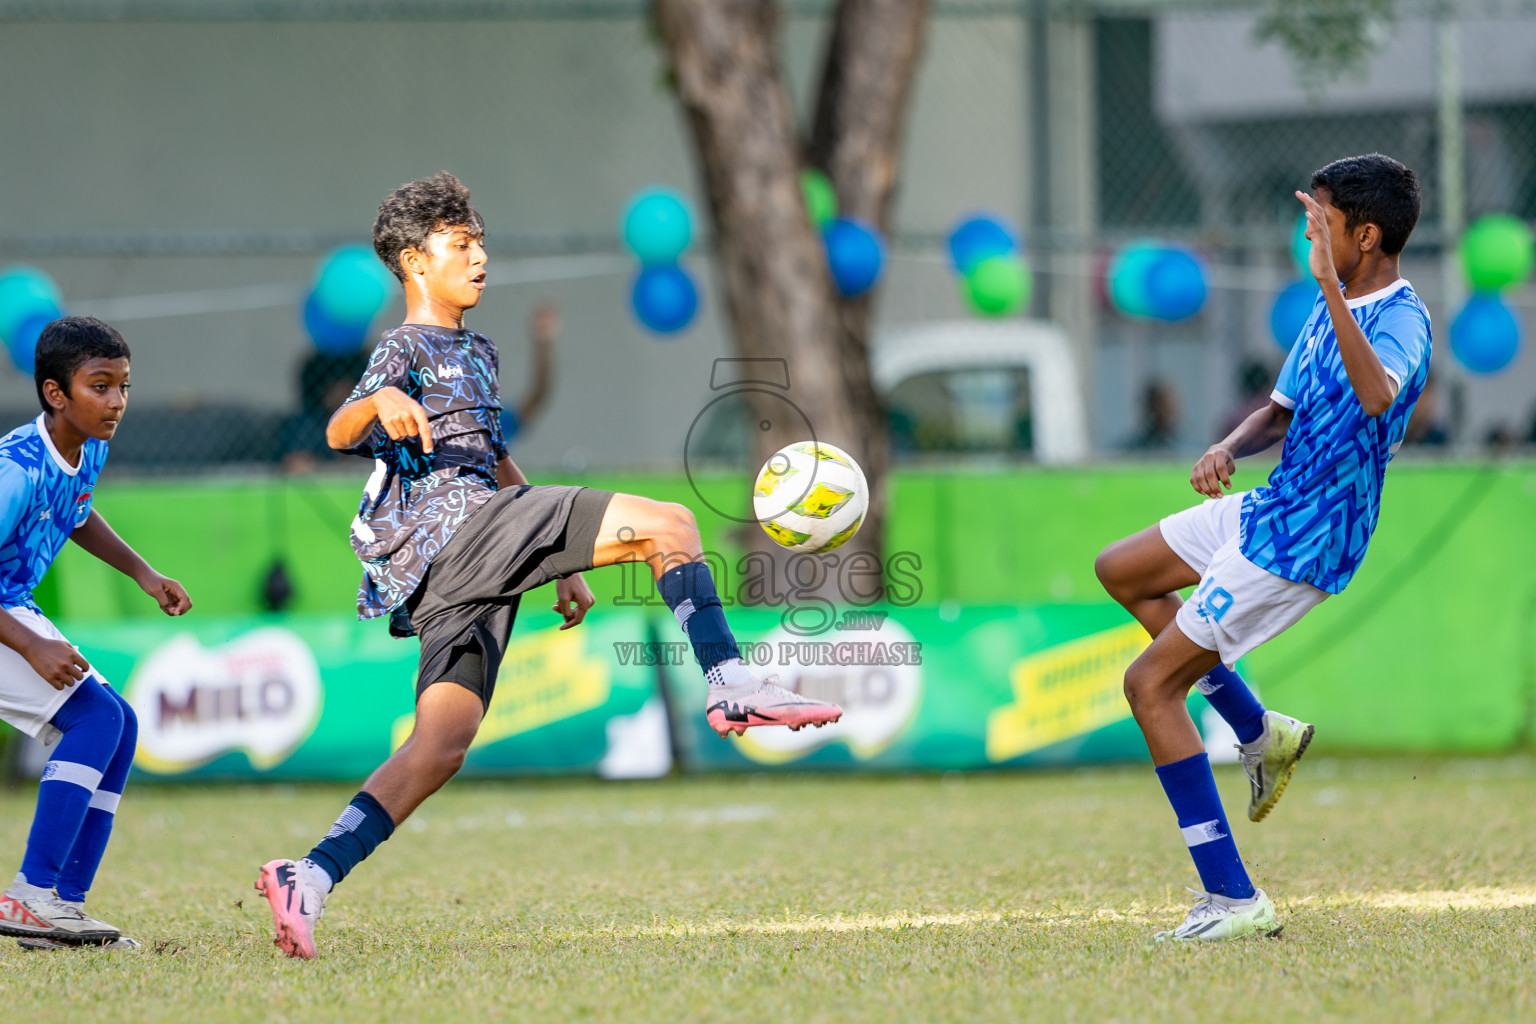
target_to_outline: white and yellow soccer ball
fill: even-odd
[[[859,529],[868,507],[868,487],[861,468],[845,451],[824,442],[803,441],[788,445],[769,458],[757,475],[753,493],[754,512],[761,526],[776,543],[794,552],[813,553],[830,551],[844,544]]]

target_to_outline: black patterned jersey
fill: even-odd
[[[377,459],[375,470],[367,482],[351,532],[352,547],[366,570],[356,598],[359,618],[374,618],[398,608],[417,588],[431,563],[461,525],[497,491],[496,463],[507,455],[499,420],[498,354],[494,343],[473,331],[406,324],[386,333],[370,358],[367,369],[347,401],[354,401],[393,385],[425,407],[431,426],[434,451],[424,454],[419,437],[394,442],[378,422],[351,452]]]

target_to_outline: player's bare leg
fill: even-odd
[[[690,640],[708,682],[706,713],[710,726],[723,737],[755,726],[784,725],[795,731],[808,725],[820,727],[841,718],[842,710],[837,704],[806,698],[779,685],[775,677],[759,679],[746,668],[729,630],[707,566],[694,515],[684,506],[619,493],[609,502],[595,542],[593,564],[597,566],[644,560],[650,567],[658,588]]]
[[[451,778],[462,766],[485,710],[479,695],[453,682],[440,682],[428,687],[418,700],[413,731],[403,745],[366,780],[360,797],[370,798],[391,820],[382,824],[384,837]],[[267,899],[274,917],[274,943],[291,957],[310,959],[316,957],[315,930],[333,880],[310,862],[281,859],[265,864],[255,886]]]
[[[1238,730],[1240,758],[1250,782],[1249,820],[1262,821],[1278,802],[1313,736],[1313,726],[1277,712],[1263,709],[1238,675],[1219,664],[1195,683],[1218,713]],[[1183,603],[1177,591],[1199,584],[1201,576],[1170,547],[1159,526],[1155,525],[1107,546],[1095,561],[1095,571],[1106,592],[1119,603],[1154,637],[1159,637]]]

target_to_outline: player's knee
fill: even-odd
[[[677,553],[689,555],[696,553],[699,537],[696,519],[690,509],[683,505],[674,503],[658,503],[659,527],[656,538],[658,546],[664,554],[671,555]]]
[[[1134,662],[1127,670],[1124,678],[1123,689],[1124,695],[1134,714],[1141,707],[1145,705],[1155,692],[1156,682],[1147,670],[1140,666],[1139,662]]]
[[[120,748],[126,746],[130,749],[136,748],[138,733],[138,720],[132,706],[120,700],[119,705],[122,716],[122,725],[119,743]]]
[[[1107,546],[1095,558],[1094,569],[1096,576],[1107,593],[1118,599],[1124,596],[1125,587],[1124,582],[1123,559],[1120,552],[1118,543]]]

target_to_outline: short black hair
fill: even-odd
[[[1347,229],[1352,230],[1366,223],[1375,223],[1381,231],[1383,253],[1394,256],[1402,251],[1418,219],[1421,208],[1421,189],[1416,173],[1397,160],[1377,152],[1337,160],[1316,171],[1311,178],[1311,190],[1327,189],[1330,202],[1344,214]]]
[[[68,397],[73,374],[92,358],[131,359],[130,349],[117,329],[97,318],[86,316],[66,316],[51,322],[41,332],[36,346],[34,375],[37,395],[44,412],[53,411],[44,394],[44,382],[52,379]]]
[[[434,176],[409,182],[393,190],[380,205],[373,229],[373,240],[375,252],[392,273],[404,283],[404,275],[399,256],[402,250],[409,248],[425,251],[428,237],[440,228],[464,226],[477,235],[483,235],[483,220],[469,204],[470,192],[461,181],[447,171],[440,171]]]

